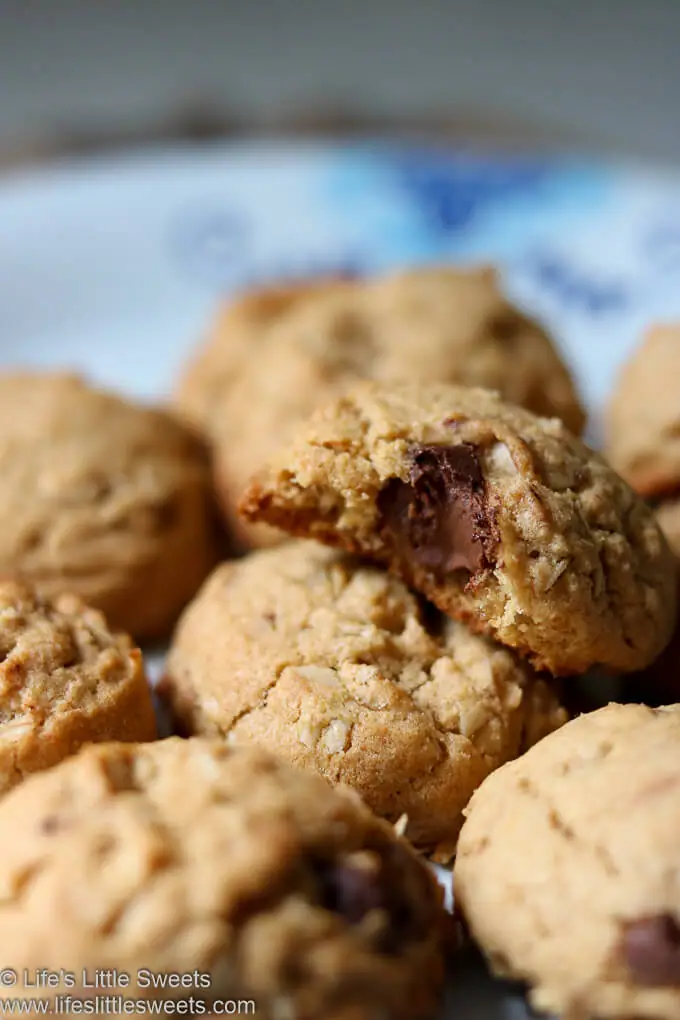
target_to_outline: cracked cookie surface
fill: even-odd
[[[217,488],[231,525],[243,529],[233,509],[252,472],[264,462],[297,423],[305,420],[319,402],[330,400],[360,377],[383,381],[455,382],[498,389],[512,401],[541,413],[561,417],[574,432],[580,432],[585,418],[570,375],[545,330],[505,299],[492,269],[468,271],[428,267],[387,277],[351,281],[325,280],[286,289],[274,288],[252,293],[225,310],[214,325],[211,338],[188,367],[177,390],[176,403],[181,412],[206,432],[214,447]],[[277,533],[261,526],[248,529],[247,537],[258,545],[277,540]]]
[[[140,652],[125,636],[111,634],[102,615],[68,594],[50,600],[39,597],[33,589],[21,583],[0,582],[0,793],[4,793],[30,773],[48,768],[74,753],[85,743],[113,740],[138,741],[154,740],[157,733],[154,712]]]
[[[460,838],[454,876],[457,903],[473,935],[499,973],[529,983],[535,1008],[579,1020],[620,1016],[674,1020],[680,1017],[680,865],[677,842],[680,829],[680,705],[655,710],[636,705],[612,705],[574,720],[486,780],[473,797]]]
[[[258,743],[295,764],[356,788],[374,811],[394,822],[406,813],[408,838],[444,862],[452,856],[465,804],[484,776],[566,720],[553,690],[510,652],[441,615],[389,574],[313,543],[294,542],[219,567],[184,614],[171,647],[164,686],[185,732],[220,735],[235,743]]]
[[[130,997],[201,1000],[209,1007],[214,999],[254,1000],[257,1016],[266,1020],[293,1017],[303,1020],[368,1020],[430,1016],[442,987],[441,938],[444,926],[440,891],[427,868],[387,824],[377,819],[351,791],[334,790],[318,777],[294,770],[259,751],[229,748],[222,742],[171,739],[145,745],[97,744],[46,773],[31,778],[0,802],[0,826],[13,836],[0,847],[0,951],[4,963],[19,974],[41,968],[82,973],[114,967],[133,976],[124,994]],[[156,973],[205,974],[208,980],[190,987],[144,988],[136,977],[141,967]],[[11,994],[28,996],[36,992],[18,983]],[[82,996],[82,987],[66,990]]]
[[[597,454],[588,449],[556,419],[542,419],[506,403],[488,391],[443,385],[386,387],[364,383],[318,412],[252,481],[240,504],[246,518],[275,524],[293,534],[310,537],[383,562],[446,612],[528,656],[537,666],[559,674],[583,672],[598,664],[614,670],[634,670],[648,664],[668,642],[675,618],[675,575],[671,556],[652,512]]]
[[[3,481],[0,497],[0,576],[19,577],[34,583],[48,596],[70,590],[105,613],[111,625],[134,634],[137,639],[164,636],[185,603],[192,596],[213,563],[208,468],[198,442],[167,414],[141,407],[92,388],[76,376],[56,373],[5,373],[0,376],[0,471]]]

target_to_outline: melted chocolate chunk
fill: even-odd
[[[641,985],[668,987],[680,987],[680,926],[674,917],[669,914],[663,914],[638,920],[627,925],[623,937],[623,953],[629,971],[635,982]]]
[[[41,819],[39,826],[42,833],[49,835],[57,831],[60,827],[60,818],[56,815],[47,815]]]
[[[351,924],[358,924],[370,912],[378,909],[385,910],[389,908],[388,898],[379,873],[347,864],[338,864],[323,875],[323,893],[324,905],[330,910],[341,915]]]
[[[351,925],[358,925],[368,914],[379,910],[385,913],[389,921],[379,938],[379,948],[386,953],[395,953],[405,942],[422,937],[422,922],[404,891],[403,870],[405,864],[409,863],[400,849],[392,848],[382,857],[376,857],[375,868],[368,866],[367,862],[353,861],[351,857],[343,862],[317,861],[315,868],[321,900],[325,908],[340,915]]]
[[[383,533],[403,558],[412,557],[423,567],[440,577],[457,570],[464,570],[474,576],[493,565],[498,536],[494,515],[486,500],[485,484],[476,447],[468,442],[453,446],[420,445],[412,448],[409,482],[393,478],[379,495],[379,508],[383,516]]]

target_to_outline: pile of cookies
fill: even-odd
[[[227,1012],[225,1001],[248,1003],[266,1020],[370,1020],[434,1016],[456,938],[428,860],[454,866],[455,910],[498,974],[526,983],[535,1008],[572,1017],[680,1018],[680,717],[676,657],[676,558],[680,553],[680,403],[675,378],[680,329],[655,329],[623,372],[609,410],[606,460],[578,439],[586,419],[570,375],[546,331],[505,299],[493,270],[422,269],[371,281],[329,280],[256,292],[229,305],[183,374],[169,410],[141,408],[62,373],[8,374],[0,379],[0,439],[5,525],[0,534],[0,822],[9,836],[0,852],[0,958],[19,975],[47,971],[79,975],[69,993],[92,998],[85,976],[108,967],[132,975],[125,997],[195,1000],[197,1012]],[[575,717],[577,679],[594,671],[635,677],[664,707],[616,703]],[[151,690],[137,646],[172,638],[159,693],[180,735],[158,740]],[[140,982],[140,970],[197,976],[174,985]],[[19,981],[12,994],[37,994]]]

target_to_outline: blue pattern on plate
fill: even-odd
[[[530,195],[536,199],[540,198],[542,186],[551,179],[553,171],[549,163],[530,160],[504,160],[475,157],[457,157],[432,150],[406,150],[392,154],[389,159],[389,169],[397,186],[422,214],[433,231],[442,233],[446,236],[465,231],[478,214],[494,204],[511,202],[518,198]]]

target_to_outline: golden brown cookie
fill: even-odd
[[[629,1017],[669,1020],[680,1018],[680,705],[654,710],[634,705],[613,705],[579,717],[488,778],[473,797],[460,838],[454,876],[456,904],[496,972],[530,984],[532,1003],[542,1012],[582,1020]]]
[[[24,783],[0,803],[0,829],[12,836],[0,845],[0,959],[19,976],[10,993],[24,998],[37,995],[22,977],[38,970],[60,974],[58,985],[40,989],[41,996],[71,995],[95,1005],[97,996],[120,994],[130,1000],[180,1000],[171,1012],[231,1014],[239,1001],[254,1004],[238,1010],[266,1020],[368,1020],[430,1017],[441,992],[443,911],[437,882],[415,853],[349,791],[333,790],[322,779],[286,767],[264,753],[206,741],[172,739],[145,745],[101,744]],[[91,988],[83,980],[113,969],[131,976],[126,987]],[[180,984],[166,981],[169,974],[185,975]],[[64,972],[74,976],[73,986],[65,985]]]
[[[296,542],[259,552],[218,568],[185,613],[179,625],[168,657],[165,687],[184,732],[224,736],[231,742],[258,744],[299,766],[354,787],[375,812],[394,822],[406,814],[408,838],[443,862],[452,857],[464,806],[485,775],[566,720],[566,715],[552,690],[510,652],[427,607],[395,577],[311,542]]]
[[[193,594],[214,562],[208,470],[197,441],[165,413],[140,407],[92,388],[76,376],[53,373],[29,374],[6,373],[0,376],[0,472],[3,482],[0,498],[0,576],[25,578],[50,597],[68,589],[106,613],[110,624],[146,639],[165,634],[185,603]]]
[[[248,295],[221,314],[207,342],[187,368],[176,395],[178,409],[205,432],[214,446],[217,487],[227,518],[238,529],[234,506],[250,475],[268,458],[298,423],[305,420],[318,403],[331,399],[360,377],[383,381],[456,382],[498,389],[506,398],[542,414],[558,415],[578,434],[585,419],[571,377],[546,332],[509,302],[500,290],[497,275],[491,268],[468,271],[440,268],[423,268],[366,281],[330,280],[289,288],[275,288]],[[274,532],[261,526],[247,529],[247,537],[257,545],[279,540]]]
[[[101,613],[84,605],[76,596],[62,595],[52,600],[39,597],[33,589],[21,583],[0,582],[0,793],[4,793],[30,773],[45,769],[75,753],[82,744],[111,740],[130,741],[154,741],[156,726],[150,691],[143,670],[141,652],[124,636],[111,633]]]
[[[537,666],[558,674],[581,673],[596,665],[623,671],[641,668],[658,655],[669,639],[675,621],[675,575],[672,557],[651,511],[597,454],[588,449],[556,419],[540,419],[484,390],[442,385],[391,387],[362,382],[340,399],[320,410],[253,481],[241,500],[246,519],[273,524],[295,535],[314,538],[386,564],[446,612],[528,656]]]
[[[632,487],[656,506],[658,520],[676,556],[680,558],[680,323],[652,327],[622,369],[609,405],[606,421],[606,452],[614,468],[630,483]]]
[[[653,327],[622,369],[609,405],[606,423],[606,450],[612,466],[644,497],[659,499],[678,496],[680,488],[680,324]]]

